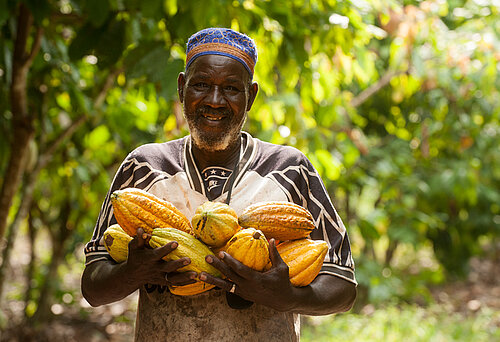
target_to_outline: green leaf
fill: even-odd
[[[0,0],[0,28],[4,23],[9,17],[10,15],[10,10],[8,4],[8,0]]]
[[[159,95],[167,99],[177,99],[177,82],[176,82],[178,75],[184,68],[184,61],[177,59],[166,64],[166,68],[165,68],[160,81],[161,85],[161,89],[160,90]]]
[[[98,41],[101,36],[105,34],[105,29],[102,27],[97,28],[88,22],[77,32],[76,36],[70,44],[68,50],[68,54],[71,60],[78,60],[82,58],[86,55],[91,54]]]
[[[41,25],[44,19],[49,17],[51,13],[52,9],[49,1],[29,0],[25,0],[23,1],[29,9],[33,16],[34,20],[37,25]]]
[[[153,18],[159,18],[163,17],[163,9],[162,2],[157,0],[155,1],[141,1],[140,4],[140,8],[141,12],[144,17]]]
[[[177,4],[177,0],[165,0],[164,3],[164,7],[166,11],[166,12],[169,16],[173,16],[177,13],[178,9]]]
[[[126,23],[123,21],[117,21],[113,20],[106,31],[103,35],[99,37],[98,43],[95,48],[95,53],[98,58],[98,64],[100,68],[105,68],[109,67],[114,64],[119,60],[123,53],[125,48],[125,41]]]
[[[156,42],[147,42],[142,44],[130,52],[125,60],[127,78],[139,78],[145,76],[152,82],[156,82],[162,80],[165,76],[165,72],[170,56],[170,52],[166,49],[162,43]],[[176,78],[174,78],[169,80],[175,83]]]
[[[363,237],[364,238],[368,240],[375,240],[379,238],[380,238],[380,234],[372,223],[366,220],[362,219],[358,223],[360,231]]]
[[[92,149],[93,150],[97,150],[110,139],[111,135],[108,129],[105,125],[101,125],[97,127],[87,135],[87,139],[86,140],[88,148]]]
[[[110,8],[109,0],[86,0],[85,6],[89,16],[89,22],[96,27],[102,26],[106,20],[108,16]]]

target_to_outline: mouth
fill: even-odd
[[[216,115],[209,113],[204,113],[203,112],[202,117],[208,120],[209,121],[220,121],[226,117],[223,115]]]
[[[213,123],[219,122],[230,117],[230,111],[227,109],[216,109],[212,108],[202,107],[198,112],[199,115],[206,120]]]

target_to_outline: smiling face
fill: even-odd
[[[257,83],[251,83],[250,75],[241,63],[229,57],[217,55],[205,55],[199,57],[191,64],[186,72],[179,75],[178,82],[179,99],[183,104],[184,112],[195,146],[204,151],[224,151],[238,143],[242,127],[246,118],[246,113],[251,107],[257,93]]]

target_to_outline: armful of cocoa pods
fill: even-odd
[[[298,287],[293,285],[290,281],[288,265],[284,262],[277,249],[273,238],[269,242],[269,254],[272,266],[266,271],[259,272],[243,264],[226,252],[220,252],[217,259],[212,256],[207,257],[207,261],[222,272],[227,277],[224,279],[216,278],[206,273],[202,272],[200,276],[201,280],[236,294],[247,300],[270,307],[279,311],[289,311],[302,314],[313,315],[323,315],[346,311],[350,309],[356,296],[356,289],[355,285],[341,278],[331,275],[318,275],[309,285]]]
[[[170,261],[164,261],[163,258],[177,248],[178,242],[172,241],[156,249],[146,248],[146,237],[143,230],[139,228],[136,235],[130,242],[128,246],[128,259],[120,263],[109,260],[100,260],[87,265],[84,270],[81,281],[81,288],[84,298],[93,306],[98,306],[114,302],[123,299],[145,284],[156,284],[160,285],[177,284],[188,284],[193,282],[197,272],[178,273],[176,270],[185,266],[192,262],[188,257]],[[167,284],[166,274],[169,274]]]

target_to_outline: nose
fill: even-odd
[[[206,104],[214,108],[217,108],[226,106],[226,101],[222,90],[221,87],[217,86],[218,85],[213,85],[210,89],[210,90],[205,99]]]

